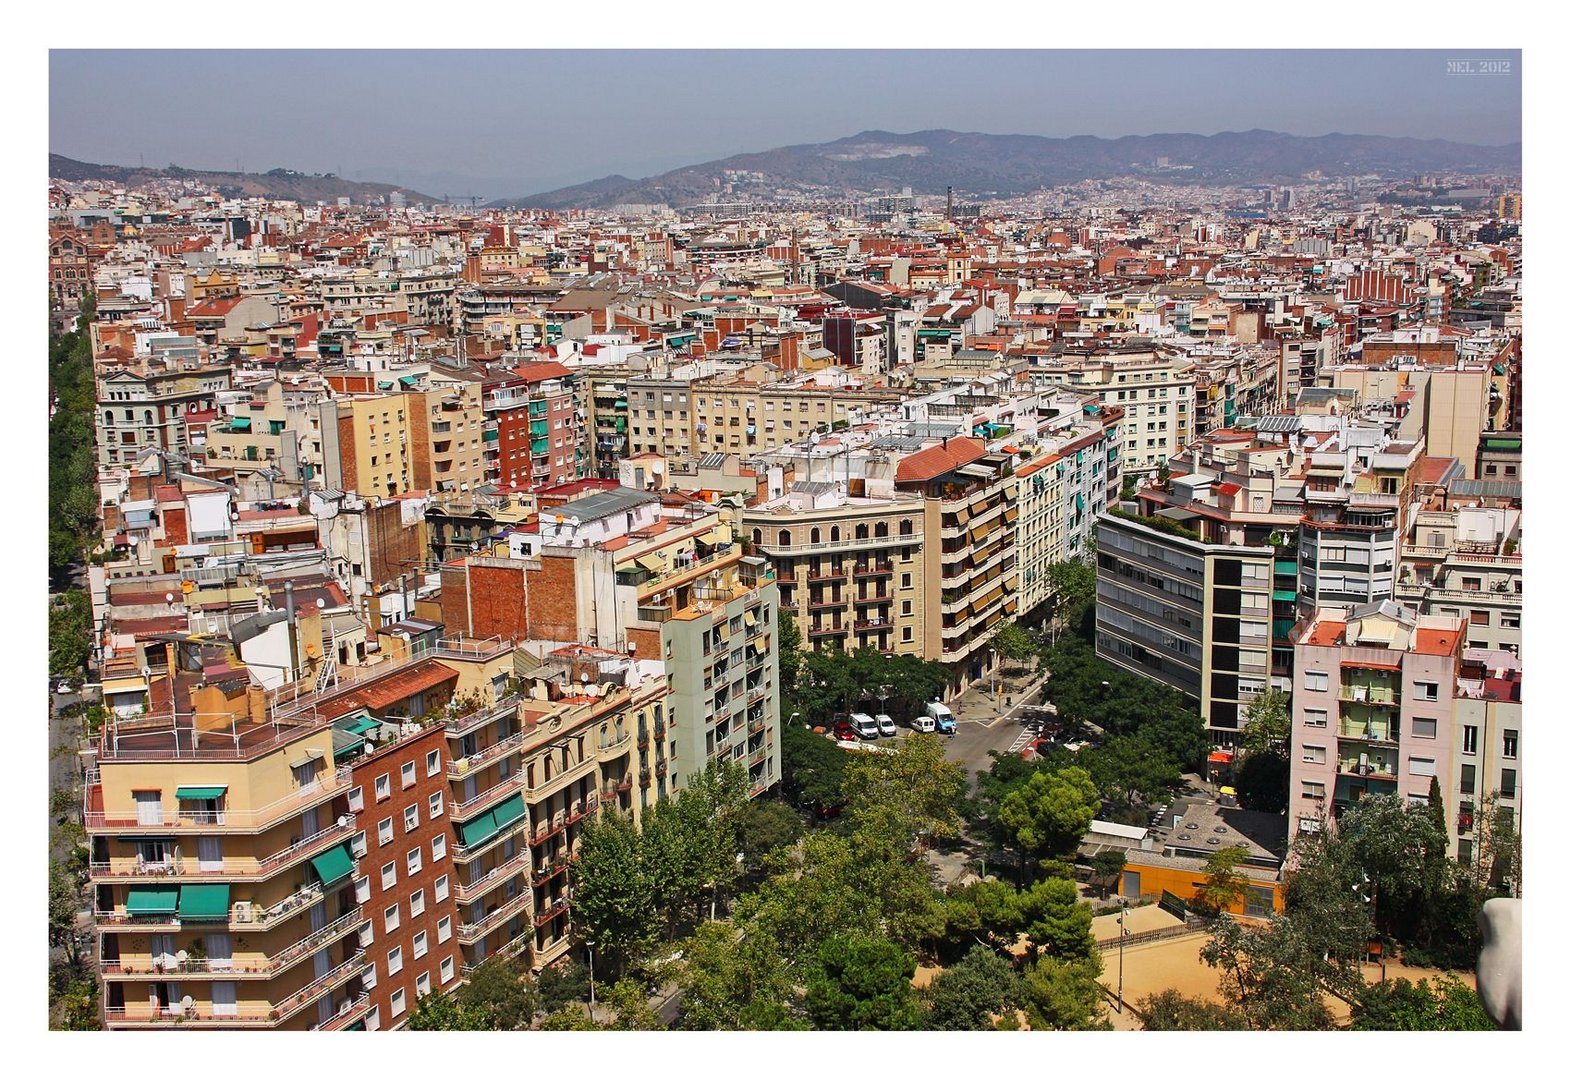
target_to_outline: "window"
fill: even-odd
[[[406,1010],[406,991],[402,988],[393,991],[390,1001],[390,1006],[391,1016],[396,1017],[402,1015]]]
[[[1325,746],[1304,744],[1302,748],[1302,761],[1322,764],[1327,761],[1327,750]]]
[[[1311,781],[1303,781],[1301,793],[1303,797],[1307,799],[1323,801],[1325,797],[1325,787],[1324,783]]]
[[[1329,678],[1327,672],[1305,671],[1305,689],[1312,691],[1324,691],[1329,689]]]
[[[416,984],[417,997],[428,995],[431,991],[431,982],[429,972],[423,972],[417,977]]]
[[[383,774],[375,779],[375,796],[378,801],[386,799],[390,797],[390,778],[389,774]]]
[[[428,816],[433,819],[441,817],[444,811],[443,796],[440,791],[431,795],[428,801]]]
[[[902,627],[902,642],[909,642],[913,640],[913,628],[909,626]]]
[[[1438,701],[1438,682],[1416,681],[1414,685],[1414,692],[1416,700],[1429,701]]]
[[[416,782],[416,765],[413,761],[404,763],[401,769],[401,784],[404,789],[413,786]]]
[[[1306,709],[1304,713],[1304,727],[1326,728],[1328,720],[1328,710],[1322,709]]]
[[[403,814],[404,820],[404,828],[406,833],[413,831],[418,828],[419,824],[418,804],[413,804],[406,807]]]
[[[441,902],[447,899],[449,891],[449,881],[447,875],[443,875],[435,881],[433,889],[434,898],[436,902]]]
[[[1475,793],[1476,775],[1476,767],[1472,765],[1462,765],[1460,779],[1460,790],[1462,794],[1471,795]]]
[[[363,904],[369,901],[370,895],[370,885],[368,877],[361,877],[356,880],[354,884],[356,901]]]
[[[1437,723],[1436,719],[1415,718],[1413,722],[1412,735],[1416,738],[1432,739],[1436,737]]]
[[[1499,787],[1499,795],[1504,798],[1515,798],[1516,792],[1517,771],[1513,769],[1502,769],[1501,774],[1501,779]]]
[[[409,903],[412,918],[416,918],[423,914],[425,907],[425,900],[424,889],[416,891],[410,898]]]
[[[426,768],[428,777],[436,776],[439,772],[441,767],[440,756],[440,751],[434,749],[427,754],[426,759]]]
[[[348,797],[348,807],[351,812],[357,813],[363,810],[364,806],[363,799],[363,787],[358,786],[350,790]]]
[[[380,821],[377,828],[378,834],[379,846],[389,844],[394,839],[393,821],[391,817]]]
[[[445,858],[446,850],[446,844],[445,835],[439,834],[432,839],[432,857],[434,862],[439,861]]]
[[[452,920],[450,915],[445,915],[438,921],[437,928],[437,939],[439,943],[445,943],[451,937],[452,929],[451,924]]]
[[[1409,757],[1409,774],[1416,776],[1435,776],[1435,760],[1429,758]]]
[[[1470,609],[1469,614],[1469,621],[1470,625],[1486,627],[1490,625],[1490,614],[1487,610],[1477,609]]]
[[[395,903],[384,910],[384,932],[390,934],[398,929],[401,924],[399,905]]]
[[[387,955],[387,962],[386,967],[388,975],[391,976],[401,971],[403,964],[403,956],[401,947],[394,947]]]
[[[389,862],[382,867],[381,874],[381,884],[384,889],[395,887],[397,881],[396,868],[396,862]]]
[[[1274,900],[1274,890],[1268,887],[1245,886],[1245,899],[1244,914],[1249,917],[1260,918],[1268,918],[1275,913]]]
[[[419,873],[423,865],[423,857],[421,848],[416,847],[408,852],[406,858],[409,875],[412,875]]]
[[[1477,753],[1478,733],[1478,727],[1473,725],[1464,725],[1463,730],[1462,753],[1472,755]]]
[[[425,956],[428,950],[428,941],[427,932],[423,930],[416,934],[413,940],[413,958],[419,959]]]
[[[1502,757],[1509,760],[1516,760],[1517,754],[1518,731],[1508,729],[1503,732]]]
[[[380,1029],[380,1012],[379,1007],[373,1007],[368,1014],[365,1022],[367,1031],[374,1031]]]
[[[441,980],[444,985],[452,980],[455,974],[455,964],[452,956],[448,956],[442,960],[439,968],[440,972]]]
[[[367,840],[365,831],[361,831],[352,836],[351,843],[352,850],[356,857],[363,857],[367,852]]]
[[[908,589],[912,587],[912,573],[902,573],[900,587],[903,589]]]

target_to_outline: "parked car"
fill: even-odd
[[[921,733],[933,733],[936,729],[936,725],[933,718],[923,713],[910,719],[909,725],[913,731]]]
[[[54,693],[63,695],[74,693],[73,687],[67,682],[63,680],[54,687]]]
[[[834,738],[841,741],[855,741],[857,737],[856,731],[848,720],[840,720],[835,723],[832,730]]]
[[[956,734],[956,723],[954,714],[944,703],[937,701],[927,702],[925,709],[925,714],[933,719],[937,733],[952,735]]]
[[[879,729],[876,721],[871,715],[859,712],[850,714],[850,723],[858,737],[865,740],[873,740],[879,737]]]
[[[892,718],[887,714],[880,713],[875,715],[875,718],[880,736],[891,737],[898,735],[898,729]]]

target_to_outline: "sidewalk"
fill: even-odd
[[[1035,668],[1031,670],[1018,672],[1011,670],[1001,678],[1001,685],[995,693],[991,678],[987,679],[969,688],[949,703],[958,721],[979,723],[989,726],[1001,719],[1011,719],[1028,704],[1034,703],[1048,676],[1045,670]]]

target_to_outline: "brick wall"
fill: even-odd
[[[486,566],[470,564],[468,568],[471,635],[481,637],[498,636],[509,639],[521,640],[532,636],[527,608],[527,587],[523,567]]]
[[[424,558],[420,523],[406,526],[401,522],[401,505],[395,502],[365,507],[364,520],[369,556],[368,579],[375,585],[395,582],[400,574],[415,574]]]
[[[355,763],[352,784],[362,789],[363,808],[356,816],[356,829],[365,833],[366,854],[361,858],[356,879],[363,879],[364,910],[372,925],[366,959],[376,967],[376,986],[369,992],[382,1030],[404,1023],[416,1007],[418,976],[429,974],[431,991],[457,986],[463,961],[457,935],[459,920],[453,890],[456,880],[451,852],[455,840],[450,825],[445,728],[439,725]],[[402,953],[402,968],[396,973],[389,971],[389,953],[397,947]],[[376,778],[387,775],[389,795],[380,801],[376,795]],[[401,988],[404,992],[404,1012],[394,1016],[392,997]],[[448,940],[439,943],[438,923],[444,916],[450,919]],[[383,886],[383,866],[392,862],[396,876],[391,886]],[[401,774],[406,763],[414,764],[414,783],[406,788]],[[405,810],[413,806],[419,817],[414,830],[406,828]],[[441,960],[452,957],[452,977],[444,983],[441,972]],[[380,823],[391,820],[391,839],[385,843],[379,838]],[[387,930],[387,910],[397,905],[397,928]],[[427,952],[416,958],[416,936],[424,931]],[[419,870],[410,873],[409,852],[420,850]],[[412,902],[418,892],[424,903],[423,914],[413,915]],[[446,899],[436,900],[438,879],[446,877]],[[441,794],[440,815],[432,817],[431,796]],[[432,844],[440,836],[442,857],[437,859]],[[436,754],[434,775],[428,758]]]
[[[531,575],[528,585],[528,635],[520,633],[517,637],[531,636],[554,640],[574,640],[577,636],[575,567],[576,561],[573,557],[541,556],[541,572]]]

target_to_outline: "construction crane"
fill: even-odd
[[[471,213],[477,212],[478,204],[481,196],[475,195],[462,195],[454,197],[444,194],[442,198],[442,202],[452,205],[458,205],[468,201]]]

